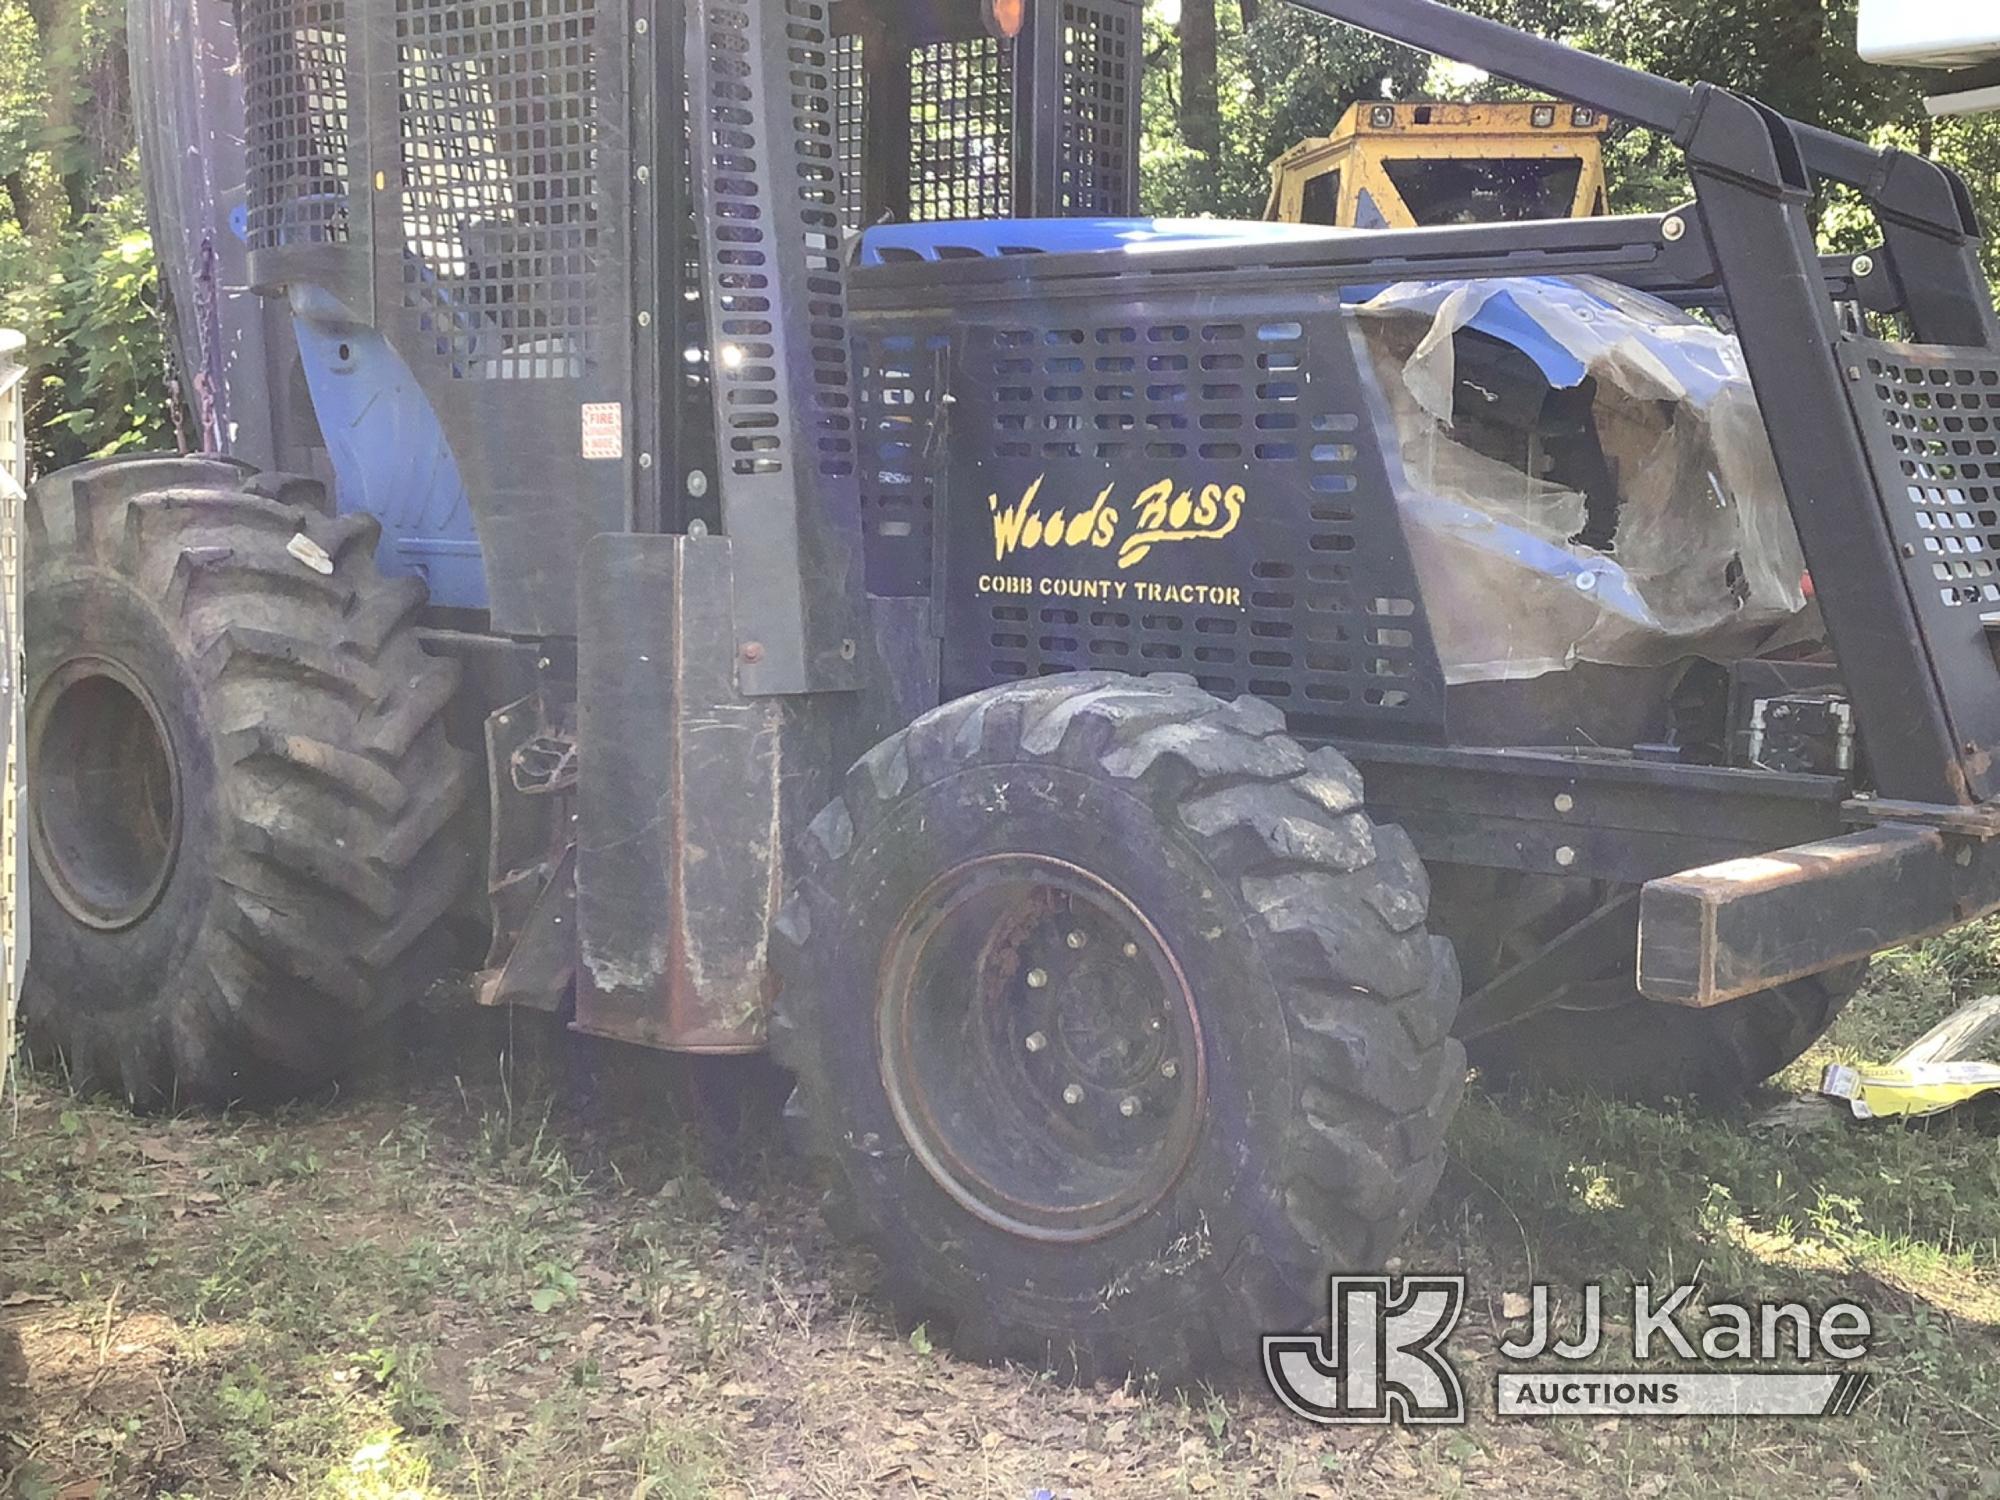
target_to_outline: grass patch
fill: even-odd
[[[1472,1426],[1452,1432],[1317,1431],[1285,1418],[1260,1390],[1069,1390],[1035,1373],[967,1367],[875,1309],[855,1258],[827,1239],[808,1184],[755,1134],[719,1154],[662,1108],[688,1082],[684,1064],[566,1055],[556,1042],[535,1078],[496,1058],[433,1058],[416,1084],[263,1117],[142,1119],[29,1078],[14,1132],[0,1137],[0,1491],[29,1496],[682,1497],[855,1494],[1323,1497],[1353,1493],[1697,1496],[2000,1493],[2000,1106],[1975,1105],[1926,1123],[1843,1124],[1793,1135],[1756,1128],[1754,1114],[1642,1109],[1563,1093],[1471,1097],[1454,1131],[1455,1166],[1404,1257],[1410,1269],[1466,1269],[1475,1300],[1455,1347],[1478,1408]],[[1501,1423],[1489,1416],[1504,1294],[1548,1281],[1564,1315],[1583,1281],[1602,1281],[1614,1317],[1632,1280],[1700,1283],[1703,1299],[1859,1300],[1874,1313],[1873,1395],[1846,1421]],[[1882,1059],[1969,994],[2000,986],[2000,928],[1981,927],[1887,959],[1823,1049],[1783,1082],[1805,1089],[1827,1057]],[[1606,1356],[1630,1350],[1614,1326]]]

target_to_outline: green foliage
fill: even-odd
[[[122,0],[0,0],[0,321],[26,334],[31,372],[27,388],[33,461],[38,469],[168,441],[172,425],[156,276],[138,183]]]
[[[1265,200],[1268,162],[1300,140],[1328,133],[1352,102],[1382,97],[1519,97],[1520,89],[1468,70],[1452,68],[1274,0],[1148,0],[1142,197],[1151,214],[1258,216]],[[1855,0],[1456,0],[1462,7],[1680,81],[1706,80],[1761,99],[1797,119],[1934,156],[1966,176],[1985,221],[2000,222],[2000,117],[1931,121],[1923,109],[1921,75],[1867,64],[1855,52]],[[1613,134],[1606,154],[1614,212],[1656,212],[1690,196],[1677,149],[1647,132],[1624,129]],[[1196,5],[1214,7],[1220,39],[1217,94],[1221,125],[1219,160],[1208,161],[1186,144],[1201,133],[1189,128],[1179,96],[1181,11]],[[1854,199],[1831,193],[1816,207],[1827,250],[1857,250],[1879,236]],[[2000,236],[1986,245],[1988,275],[2000,281]]]
[[[273,1416],[273,1405],[266,1374],[255,1365],[228,1372],[214,1392],[214,1419],[222,1447],[232,1470],[240,1480],[247,1480],[259,1471],[269,1447]]]
[[[1922,122],[1926,128],[1900,127],[1892,135],[1897,143],[1932,154],[1964,175],[1987,232],[1981,254],[1989,281],[2000,287],[2000,114]]]
[[[174,426],[157,281],[137,178],[121,0],[0,0],[0,320],[28,334],[34,459],[41,469],[138,447],[170,445]],[[1328,132],[1353,101],[1425,95],[1500,97],[1519,91],[1273,0],[1147,0],[1141,160],[1145,210],[1162,215],[1259,216],[1268,188],[1267,163],[1298,140]],[[2000,221],[2000,119],[1928,120],[1917,75],[1865,65],[1854,52],[1854,0],[1460,0],[1466,7],[1688,82],[1702,77],[1756,96],[1799,118],[1934,155],[1964,173],[1986,218]],[[1643,131],[1615,134],[1608,162],[1616,211],[1655,211],[1688,194],[1677,151]],[[1205,137],[1183,99],[1181,19],[1184,6],[1214,9],[1217,47],[1213,154],[1188,144]],[[1873,226],[1852,198],[1831,194],[1819,209],[1827,249],[1856,250],[1874,238]],[[2000,281],[2000,238],[1987,244],[1988,274]]]
[[[579,1288],[578,1278],[566,1268],[553,1262],[544,1261],[534,1266],[532,1274],[537,1283],[531,1291],[530,1305],[537,1314],[547,1314],[573,1300],[577,1295]]]
[[[34,371],[30,393],[35,465],[39,470],[131,449],[171,445],[171,412],[165,379],[164,342],[152,245],[135,194],[115,196],[61,239],[51,262],[26,246],[6,269],[4,321],[27,334]]]
[[[1523,5],[1517,0],[1487,0],[1485,7],[1504,19],[1534,20],[1522,11],[1570,12],[1546,16],[1570,40],[1616,60],[1684,82],[1707,80],[1754,97],[1795,118],[1864,138],[1883,125],[1921,111],[1921,93],[1914,75],[1865,63],[1855,49],[1855,0],[1730,0],[1612,0],[1608,5]]]
[[[1210,164],[1188,148],[1183,135],[1176,36],[1169,9],[1154,0],[1147,10],[1142,179],[1146,211],[1163,215],[1261,216],[1269,186],[1268,163],[1305,136],[1326,134],[1350,100],[1407,94],[1419,90],[1431,64],[1425,56],[1282,3],[1264,5],[1247,29],[1235,4],[1218,5],[1222,160]]]

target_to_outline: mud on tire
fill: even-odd
[[[337,1075],[437,973],[446,952],[442,922],[472,867],[454,821],[468,789],[468,764],[446,742],[441,715],[457,684],[457,666],[423,653],[413,623],[426,595],[415,580],[384,580],[372,562],[380,528],[369,517],[325,515],[318,483],[207,459],[145,458],[108,461],[58,473],[31,491],[26,514],[28,580],[25,613],[32,947],[22,1006],[30,1046],[86,1087],[118,1091],[138,1103],[222,1102],[287,1096]]]
[[[779,920],[773,1050],[799,1080],[794,1109],[803,1144],[828,1170],[830,1220],[874,1251],[894,1302],[973,1358],[1014,1358],[1077,1379],[1137,1372],[1172,1379],[1257,1356],[1259,1335],[1324,1317],[1327,1271],[1379,1266],[1434,1188],[1464,1077],[1463,1049],[1449,1036],[1460,985],[1451,947],[1425,930],[1426,879],[1408,838],[1365,817],[1357,773],[1331,750],[1308,753],[1283,734],[1283,715],[1255,699],[1224,704],[1183,679],[1086,673],[993,689],[932,711],[864,756],[805,839],[802,880]]]

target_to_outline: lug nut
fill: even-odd
[[[1136,1096],[1128,1095],[1121,1099],[1118,1107],[1120,1115],[1127,1118],[1137,1117],[1141,1109],[1141,1102]]]
[[[1073,950],[1081,949],[1087,944],[1087,937],[1085,933],[1079,930],[1068,932],[1066,939],[1067,946]]]
[[[1040,968],[1030,969],[1026,977],[1027,985],[1033,989],[1040,989],[1046,987],[1048,980],[1048,975],[1046,971]]]
[[[1137,957],[1138,952],[1137,943],[1128,941],[1123,946],[1122,951],[1124,957],[1131,958]]]
[[[1047,1047],[1047,1039],[1044,1033],[1037,1031],[1026,1036],[1024,1045],[1029,1053],[1039,1053]]]
[[[1157,1032],[1163,1029],[1163,1021],[1158,1017],[1152,1017],[1147,1023],[1149,1031]]]
[[[1066,1105],[1074,1106],[1082,1102],[1084,1095],[1084,1091],[1079,1084],[1071,1083],[1064,1088],[1062,1096]]]
[[[1161,1076],[1168,1079],[1172,1079],[1178,1076],[1178,1063],[1172,1059],[1168,1059],[1161,1064],[1160,1069]]]

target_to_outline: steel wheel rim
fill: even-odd
[[[1120,889],[1081,866],[1045,855],[1009,852],[964,861],[933,880],[908,906],[885,949],[878,1003],[878,1048],[884,1092],[906,1140],[931,1177],[961,1206],[988,1224],[1032,1241],[1073,1242],[1108,1236],[1158,1206],[1184,1173],[1199,1135],[1207,1080],[1198,1010],[1184,971],[1156,927]]]
[[[51,895],[80,923],[106,932],[131,927],[153,910],[173,873],[181,844],[183,816],[179,769],[165,722],[151,694],[132,672],[109,658],[85,656],[62,663],[40,686],[29,714],[27,754],[31,810],[28,825],[31,855]]]

